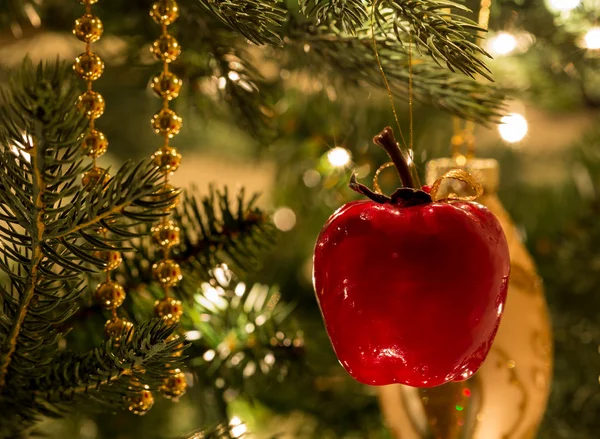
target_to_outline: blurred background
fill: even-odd
[[[184,50],[173,69],[184,78],[184,90],[173,106],[184,121],[182,132],[173,142],[184,158],[172,184],[206,195],[209,184],[260,193],[258,204],[268,212],[277,231],[275,245],[260,254],[260,261],[240,277],[243,282],[271,287],[287,305],[285,328],[265,344],[289,348],[280,357],[268,353],[253,366],[230,355],[219,367],[232,370],[237,379],[224,380],[225,372],[194,373],[194,361],[210,362],[216,351],[191,352],[188,393],[176,404],[162,399],[143,419],[127,413],[101,415],[76,413],[62,421],[45,421],[42,431],[52,438],[114,438],[173,437],[229,420],[231,437],[242,437],[247,430],[257,437],[314,438],[564,439],[597,439],[600,428],[600,253],[600,130],[598,114],[600,103],[600,3],[596,0],[501,0],[492,2],[489,34],[483,44],[495,59],[488,61],[498,87],[507,91],[506,107],[497,119],[474,129],[475,156],[497,160],[479,164],[489,197],[497,194],[500,205],[495,205],[515,242],[515,253],[530,276],[519,288],[535,295],[536,304],[509,302],[515,320],[536,326],[519,328],[506,339],[505,356],[493,352],[488,362],[503,372],[486,379],[509,390],[495,396],[492,389],[464,410],[457,401],[467,393],[462,389],[441,390],[439,395],[395,390],[388,394],[352,381],[338,364],[327,337],[314,296],[311,277],[313,244],[324,222],[338,207],[358,196],[346,187],[352,170],[367,184],[387,156],[371,142],[373,135],[394,122],[386,92],[361,80],[360,66],[344,73],[313,52],[310,40],[299,39],[281,47],[249,45],[241,38],[233,40],[225,31],[176,23],[172,28]],[[110,140],[109,152],[99,163],[112,164],[148,156],[160,145],[148,121],[159,106],[147,83],[157,68],[147,49],[159,30],[147,16],[151,1],[100,0],[93,10],[104,22],[105,34],[94,50],[107,62],[105,74],[93,87],[103,95],[108,106],[98,125]],[[0,66],[7,68],[18,66],[24,58],[70,61],[84,49],[71,33],[73,20],[84,12],[75,0],[0,0]],[[414,110],[414,156],[423,180],[430,160],[452,156],[453,114],[417,101]],[[547,341],[537,370],[521,367],[535,349],[523,348],[524,361],[513,358],[510,346],[520,338],[529,340],[528,330]],[[248,341],[250,322],[233,321],[217,345],[228,342],[233,351]],[[402,125],[408,133],[407,94],[395,99]],[[192,309],[183,324],[191,342],[200,336]],[[379,180],[388,194],[398,184],[393,171],[384,171]],[[219,63],[226,47],[239,48],[240,53],[231,51],[228,72]],[[183,14],[202,14],[205,9],[184,6],[196,0],[181,0]],[[303,21],[295,1],[285,4],[295,21]],[[488,416],[478,416],[493,399],[500,402]],[[468,1],[476,16],[481,5]],[[547,327],[546,303],[552,326]]]

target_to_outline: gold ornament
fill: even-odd
[[[154,277],[158,280],[158,282],[165,286],[173,286],[177,284],[182,278],[181,269],[179,265],[175,261],[170,259],[166,259],[154,264],[152,268],[153,273]]]
[[[86,135],[83,141],[82,146],[86,154],[90,157],[97,158],[103,155],[107,151],[108,147],[108,141],[105,135],[101,132],[97,130],[93,129]]]
[[[135,393],[127,397],[126,398],[126,403],[128,410],[137,415],[141,416],[146,414],[152,407],[154,403],[154,398],[147,385],[145,385],[139,389],[131,389],[136,391]]]
[[[93,43],[99,40],[103,33],[103,24],[99,18],[91,14],[86,14],[77,19],[76,18],[73,34],[81,41],[88,43]]]
[[[427,167],[427,181],[432,183],[451,169],[464,169],[477,179],[484,189],[484,194],[478,201],[492,211],[499,221],[508,241],[511,260],[511,270],[505,311],[488,357],[474,377],[462,383],[451,383],[432,389],[415,389],[399,385],[378,387],[379,398],[386,421],[396,439],[421,439],[429,436],[444,439],[531,439],[535,438],[546,407],[552,371],[552,343],[548,311],[541,282],[536,272],[534,263],[521,242],[515,225],[502,206],[496,194],[499,182],[498,162],[491,159],[467,159],[459,165],[453,158],[432,160]],[[467,185],[460,181],[446,180],[440,189],[443,193],[461,195],[470,193]]]
[[[182,80],[171,72],[162,72],[153,78],[151,85],[154,92],[158,97],[165,98],[169,100],[176,98],[179,94],[180,90],[182,86]]]
[[[175,334],[170,335],[165,341],[168,343],[181,340],[179,344],[176,347],[177,351],[172,355],[179,358],[183,353],[184,343],[182,339],[179,335]]]
[[[110,250],[102,250],[96,251],[93,254],[94,257],[103,261],[107,264],[103,267],[103,271],[111,271],[116,269],[120,265],[122,261],[122,257],[120,251]]]
[[[179,205],[179,194],[176,188],[169,184],[165,184],[151,195],[152,200],[157,203],[171,201],[164,209],[169,211]]]
[[[176,245],[180,244],[180,231],[179,227],[175,225],[174,221],[169,220],[169,221],[160,223],[154,226],[153,226],[151,230],[154,242],[161,247],[165,248],[169,248]]]
[[[95,186],[99,184],[105,186],[109,182],[111,177],[105,169],[98,167],[93,167],[84,173],[82,179],[82,183],[86,190],[92,190]]]
[[[164,146],[159,149],[152,155],[152,159],[155,165],[164,173],[168,172],[169,174],[173,173],[179,168],[182,156],[178,153],[176,148],[169,146]]]
[[[100,57],[94,53],[90,52],[91,53],[83,53],[76,57],[73,68],[79,77],[87,81],[94,81],[100,78],[104,70],[104,64]]]
[[[170,63],[176,60],[181,53],[181,47],[176,39],[172,36],[168,34],[163,34],[155,41],[151,47],[151,51],[155,57],[155,58],[164,62]]]
[[[162,299],[155,302],[154,308],[154,312],[157,317],[161,318],[165,321],[170,325],[178,323],[183,313],[182,303],[178,300],[171,298],[166,297]]]
[[[122,304],[125,299],[126,295],[125,291],[123,287],[117,283],[110,281],[99,284],[94,294],[95,300],[105,308],[110,310],[118,308]]]
[[[133,323],[124,318],[116,317],[112,319],[107,321],[104,328],[104,332],[107,338],[114,338],[116,342],[120,342],[123,336],[126,334],[129,340],[133,334]]]
[[[98,2],[98,0],[79,0],[81,5],[92,5]]]
[[[177,115],[173,110],[167,108],[163,108],[154,115],[152,119],[152,125],[156,133],[162,135],[166,135],[170,138],[178,134],[181,128],[182,124],[182,118]]]
[[[104,112],[105,106],[105,102],[102,96],[98,93],[92,90],[88,90],[80,96],[79,96],[77,104],[79,109],[90,119],[96,119],[100,117]]]
[[[187,384],[184,372],[178,369],[171,371],[172,375],[165,379],[163,383],[159,389],[162,394],[167,398],[177,400],[185,393],[187,388]]]
[[[153,4],[150,13],[151,16],[157,24],[165,25],[169,25],[173,23],[179,16],[179,8],[177,4],[174,0],[159,0]]]

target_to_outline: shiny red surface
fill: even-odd
[[[333,347],[342,365],[357,381],[372,385],[399,383],[417,387],[431,387],[451,381],[469,378],[481,365],[488,353],[496,333],[505,304],[510,264],[507,242],[499,223],[492,213],[480,204],[470,202],[433,203],[409,207],[365,201],[347,203],[331,216],[319,235],[315,249],[313,275],[316,294]]]

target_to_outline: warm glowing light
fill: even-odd
[[[214,350],[210,349],[211,350],[207,350],[203,355],[203,359],[208,362],[212,361],[215,357],[216,356],[216,352]]]
[[[201,337],[201,332],[197,330],[190,330],[185,333],[185,336],[186,340],[191,341],[199,340]]]
[[[521,141],[526,135],[528,131],[528,124],[525,118],[521,114],[515,113],[511,113],[501,118],[501,122],[498,126],[498,128],[501,138],[510,143],[515,143]]]
[[[350,152],[346,149],[341,147],[335,147],[328,152],[327,155],[328,160],[332,166],[337,167],[343,167],[349,164],[351,160],[351,156]]]
[[[310,170],[305,171],[303,175],[303,180],[304,184],[308,187],[316,187],[319,183],[321,179],[321,176],[319,172],[313,169],[308,169]]]
[[[508,55],[516,49],[517,45],[517,41],[514,35],[506,32],[499,32],[489,41],[490,49],[494,54],[501,55]]]
[[[548,6],[550,10],[557,12],[567,12],[572,10],[579,6],[582,0],[548,0]]]
[[[234,438],[240,438],[247,432],[247,428],[245,424],[243,424],[240,418],[236,416],[235,416],[231,419],[230,424],[231,436]]]
[[[589,30],[585,35],[583,39],[584,39],[584,48],[595,50],[600,49],[600,27],[594,27]]]
[[[275,211],[273,217],[273,221],[275,225],[279,230],[284,231],[289,231],[293,229],[296,223],[296,216],[293,210],[289,208],[285,207],[281,207]]]

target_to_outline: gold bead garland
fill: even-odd
[[[170,139],[179,133],[182,126],[182,118],[169,108],[169,102],[178,96],[182,85],[181,79],[169,71],[169,64],[177,59],[181,53],[181,47],[176,39],[168,33],[168,27],[179,17],[179,8],[176,0],[158,0],[151,6],[150,15],[154,21],[161,26],[161,34],[150,47],[151,52],[157,60],[162,62],[162,71],[151,79],[151,88],[162,101],[162,107],[152,116],[151,125],[155,133],[163,137],[163,144],[152,156],[153,163],[164,176],[164,183],[152,196],[157,201],[172,200],[164,210],[168,212],[180,204],[178,195],[173,198],[176,188],[169,184],[169,178],[180,166],[181,156],[176,149],[170,145]],[[164,289],[165,297],[155,302],[154,314],[170,325],[178,323],[183,313],[182,302],[169,296],[169,289],[181,282],[182,274],[179,264],[169,257],[170,249],[180,243],[179,228],[165,216],[159,223],[153,226],[151,230],[153,241],[162,251],[162,259],[152,266],[153,277]],[[173,369],[170,375],[163,383],[159,390],[165,397],[176,400],[185,393],[187,386],[184,373],[178,369]]]
[[[85,52],[76,57],[73,67],[76,74],[86,82],[87,89],[78,99],[77,106],[89,120],[89,129],[82,141],[81,146],[87,155],[92,158],[92,167],[82,175],[82,184],[85,190],[90,191],[99,185],[103,188],[110,180],[110,176],[106,169],[96,166],[96,159],[104,154],[108,148],[108,141],[105,134],[95,128],[95,122],[105,111],[105,101],[101,94],[93,90],[93,82],[100,78],[104,71],[104,64],[101,58],[92,51],[92,43],[96,42],[101,38],[103,31],[103,25],[100,19],[92,14],[91,6],[99,0],[80,0],[81,4],[85,5],[85,15],[75,20],[73,34],[81,41],[85,43]],[[124,342],[123,337],[130,338],[133,334],[133,324],[124,318],[118,317],[117,308],[121,306],[126,296],[124,288],[117,283],[111,280],[110,272],[116,269],[122,261],[121,253],[115,250],[107,249],[93,252],[93,256],[105,262],[106,280],[98,285],[94,294],[94,299],[105,309],[111,312],[111,317],[105,324],[104,332],[106,337],[112,337],[116,343]],[[128,409],[137,414],[144,414],[152,407],[154,400],[148,386],[138,385],[132,389],[135,393],[126,399]],[[107,229],[99,229],[98,233],[102,234],[105,242],[107,237]]]

